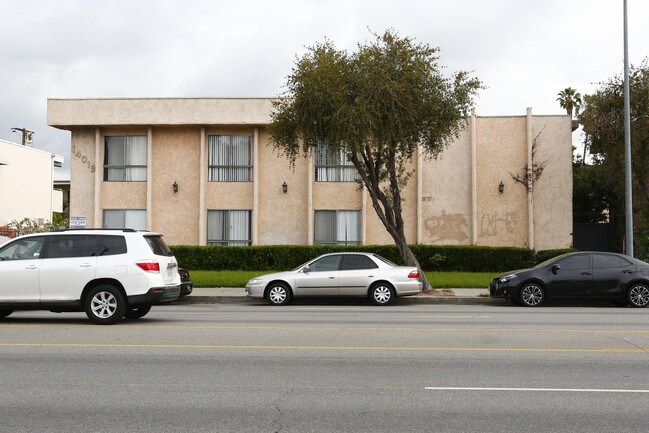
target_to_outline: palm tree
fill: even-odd
[[[559,101],[561,107],[565,109],[568,115],[573,116],[573,110],[578,117],[583,102],[581,94],[574,89],[569,87],[558,93],[557,101]]]
[[[581,94],[574,89],[569,87],[558,93],[557,101],[559,102],[561,107],[565,109],[568,115],[572,118],[574,111],[577,117],[578,115],[583,103]],[[583,159],[582,164],[585,165],[586,158],[587,146],[586,142],[584,142],[584,148]]]

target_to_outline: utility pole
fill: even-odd
[[[624,95],[624,126],[625,148],[625,230],[625,254],[634,258],[633,227],[632,185],[631,156],[630,111],[628,49],[627,3],[627,0],[623,1],[624,10],[624,87],[623,91]]]
[[[22,136],[22,145],[24,146],[27,144],[31,144],[32,142],[32,136],[34,132],[29,130],[25,128],[19,128],[15,127],[10,129],[13,132],[21,132]]]

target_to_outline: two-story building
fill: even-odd
[[[169,244],[224,245],[317,244],[385,244],[393,241],[374,212],[368,195],[358,187],[355,170],[343,155],[334,155],[322,147],[307,158],[299,159],[293,170],[286,159],[273,150],[267,129],[273,102],[268,98],[137,98],[129,99],[48,99],[48,124],[71,132],[72,147],[70,217],[84,217],[88,227],[130,227],[164,232]],[[419,154],[412,163],[413,174],[403,194],[408,243],[516,246],[543,249],[570,247],[572,230],[572,164],[571,120],[568,115],[536,116],[528,109],[524,116],[470,117],[462,134],[435,160]],[[544,168],[532,186],[519,181],[530,167]]]

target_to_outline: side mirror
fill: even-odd
[[[310,271],[310,267],[308,265],[304,267],[303,266],[302,271],[304,273],[309,273]]]
[[[556,273],[560,268],[561,270],[561,266],[558,264],[556,264],[551,267],[551,271],[556,274]]]

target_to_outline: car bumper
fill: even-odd
[[[261,284],[259,285],[249,285],[245,287],[245,291],[247,296],[252,298],[256,298],[260,299],[264,297],[265,287],[265,285]]]
[[[189,282],[191,283],[182,283],[180,287],[180,296],[185,296],[191,294],[193,290],[193,283]]]
[[[415,280],[411,282],[406,282],[395,284],[396,295],[399,297],[404,296],[416,295],[421,293],[423,289],[423,282]]]
[[[494,280],[490,283],[489,290],[489,294],[491,298],[511,298],[514,293],[517,293],[516,286],[511,285],[507,282],[502,282],[498,280]]]
[[[129,305],[164,303],[171,302],[177,300],[180,295],[181,285],[176,286],[169,286],[150,288],[146,294],[129,296],[128,299]]]

